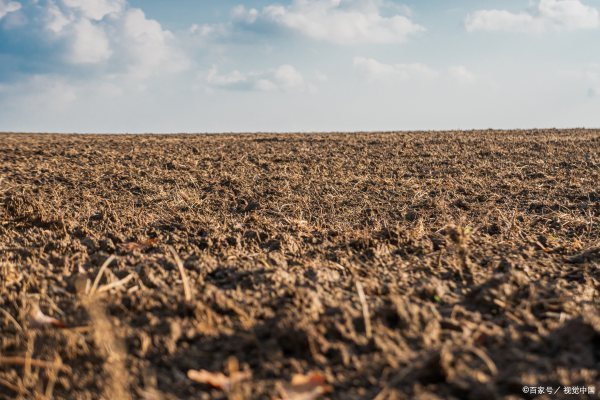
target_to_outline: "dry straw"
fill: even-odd
[[[362,284],[358,281],[356,281],[356,286],[359,298],[361,304],[364,321],[365,327],[365,333],[367,338],[370,339],[372,336],[372,330],[370,318],[370,314],[364,291]]]
[[[183,263],[176,251],[172,246],[168,246],[168,248],[171,253],[179,271],[181,276],[184,291],[184,295],[186,302],[190,302],[192,299],[192,293],[190,284],[186,273],[184,267]]]

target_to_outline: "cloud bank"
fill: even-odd
[[[480,10],[468,15],[465,21],[465,27],[468,32],[481,31],[526,32],[542,33],[546,31],[565,30],[596,29],[600,27],[600,13],[598,9],[584,4],[578,0],[540,0],[535,10],[531,12],[513,12],[495,9],[487,10]]]
[[[213,66],[206,75],[204,81],[209,88],[231,90],[252,91],[273,92],[278,91],[287,92],[298,91],[302,92],[315,90],[313,85],[308,83],[300,72],[294,67],[290,65],[282,65],[274,69],[266,71],[243,73],[237,70],[227,73],[220,73],[217,67]]]
[[[424,27],[414,22],[407,16],[399,13],[405,8],[393,7],[393,15],[384,15],[385,4],[381,1],[375,0],[295,0],[289,5],[275,3],[261,9],[251,8],[240,5],[233,10],[229,24],[220,24],[196,26],[194,30],[205,36],[222,36],[233,35],[237,32],[252,32],[257,33],[278,31],[296,34],[313,40],[345,45],[360,44],[393,44],[405,42],[409,37],[425,31]]]
[[[401,82],[424,82],[431,81],[442,78],[448,81],[452,81],[465,84],[475,83],[477,80],[477,76],[465,66],[461,65],[448,67],[447,71],[439,71],[432,67],[422,63],[402,63],[392,64],[381,62],[373,58],[361,57],[355,57],[353,60],[353,65],[356,71],[368,81],[373,82],[387,84]]]
[[[16,58],[21,57],[24,64],[31,58],[31,48],[38,49],[49,54],[44,64],[37,64],[40,73],[53,72],[79,67],[95,68],[94,73],[101,69],[108,73],[116,73],[127,74],[129,78],[143,79],[152,75],[179,71],[189,66],[189,59],[178,47],[172,33],[162,27],[158,21],[147,18],[141,9],[129,6],[125,0],[45,0],[25,3],[7,2],[0,0],[0,14],[12,13],[19,14],[19,21],[1,34],[14,37],[20,35],[26,46],[21,43],[13,46],[8,45],[2,50]]]
[[[0,20],[8,14],[12,12],[18,11],[21,7],[21,5],[19,2],[13,1],[0,0]]]

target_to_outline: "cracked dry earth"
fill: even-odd
[[[279,388],[294,375],[317,370],[332,388],[321,399],[596,399],[600,390],[600,130],[541,130],[535,131],[428,132],[364,134],[97,136],[1,134],[0,144],[0,399],[274,399],[287,397]],[[189,369],[235,374],[238,369],[253,376],[224,390],[188,379]],[[523,386],[595,386],[596,394],[524,394]]]

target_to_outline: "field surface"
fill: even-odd
[[[600,386],[600,131],[583,130],[291,135],[100,136],[0,134],[0,399],[316,399],[399,399],[597,399]],[[306,385],[290,385],[294,374],[311,374]],[[564,394],[564,387],[577,387],[577,394]],[[593,386],[596,394],[582,393]]]

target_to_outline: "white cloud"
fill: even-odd
[[[227,73],[220,73],[217,67],[213,66],[208,72],[204,78],[205,84],[210,88],[215,88],[231,90],[256,91],[270,92],[277,91],[289,92],[294,91],[314,91],[314,86],[306,82],[302,74],[294,67],[290,65],[282,65],[277,68],[265,71],[243,73],[237,70]]]
[[[46,8],[45,13],[45,28],[52,32],[54,34],[58,35],[68,26],[74,21],[74,16],[63,13],[63,12],[57,4],[53,2],[49,2]]]
[[[380,0],[294,0],[289,6],[277,3],[267,6],[259,10],[255,8],[247,8],[241,5],[233,9],[231,23],[226,27],[230,30],[238,29],[258,31],[275,28],[286,30],[316,40],[348,45],[360,43],[385,44],[405,42],[409,37],[424,31],[424,27],[414,22],[407,16],[400,13],[404,8],[390,7]],[[223,36],[230,32],[221,24],[204,26],[200,31],[205,34],[219,33]],[[391,10],[393,15],[385,15],[384,9]]]
[[[369,81],[405,81],[414,79],[429,80],[436,78],[439,74],[433,69],[426,65],[420,63],[398,64],[389,64],[383,63],[371,58],[359,57],[354,57],[353,64],[355,69],[366,77]]]
[[[459,66],[453,66],[448,68],[448,72],[451,77],[458,82],[467,84],[474,83],[477,79],[476,75],[466,67],[461,65]]]
[[[276,69],[273,75],[273,79],[279,87],[285,90],[292,90],[304,87],[304,78],[293,66],[289,65],[282,65]]]
[[[578,0],[541,0],[539,4],[539,8],[541,16],[555,26],[567,29],[593,29],[600,27],[600,14],[597,8],[584,5]]]
[[[465,27],[467,31],[494,31],[517,32],[541,32],[551,30],[563,30],[594,29],[600,27],[600,13],[598,9],[584,4],[579,0],[540,0],[534,12],[521,12],[515,13],[504,10],[480,10],[468,15],[465,21]]]
[[[224,24],[202,24],[204,25],[193,24],[189,29],[189,34],[196,35],[202,38],[226,36],[228,32],[227,26]]]
[[[131,78],[145,79],[154,74],[179,72],[187,68],[190,62],[187,56],[178,48],[174,35],[169,31],[164,29],[158,21],[147,18],[141,9],[129,7],[125,0],[47,0],[36,7],[43,9],[43,23],[53,41],[65,44],[66,52],[63,59],[68,63],[79,65],[91,65],[104,63],[112,72],[126,73]]]
[[[12,1],[0,0],[0,20],[10,13],[13,12],[20,10],[22,6],[21,5],[20,3],[16,1]]]
[[[372,58],[360,57],[355,57],[353,63],[355,70],[371,82],[389,83],[400,82],[414,82],[418,81],[423,82],[437,80],[438,83],[447,82],[457,82],[461,84],[472,84],[478,82],[478,77],[464,65],[450,66],[445,72],[441,72],[425,64],[419,63],[402,63],[392,64],[384,63]]]
[[[112,52],[110,46],[107,34],[103,29],[95,25],[89,19],[81,19],[74,24],[72,28],[72,42],[69,54],[69,60],[74,64],[96,64],[108,60],[111,56]]]
[[[129,59],[129,71],[140,77],[147,77],[158,71],[163,72],[179,72],[189,67],[189,61],[186,55],[173,45],[175,39],[173,34],[168,30],[164,30],[159,22],[147,18],[141,9],[129,9],[123,17],[123,30],[120,35],[123,49],[123,57]]]
[[[232,11],[232,16],[234,20],[238,22],[242,22],[250,24],[255,23],[259,15],[259,11],[254,8],[247,9],[244,5],[237,5]]]
[[[87,18],[98,21],[103,19],[107,15],[121,12],[125,5],[125,0],[63,0],[63,3],[68,7],[80,10],[83,15]]]
[[[217,67],[213,66],[209,71],[206,76],[205,80],[208,85],[214,87],[228,89],[240,89],[251,88],[252,84],[248,85],[248,76],[244,74],[237,70],[235,70],[227,74],[220,74]]]
[[[468,32],[477,31],[495,31],[522,32],[539,31],[543,29],[542,25],[538,19],[527,13],[513,13],[503,10],[480,10],[468,16],[465,22],[465,27]]]

